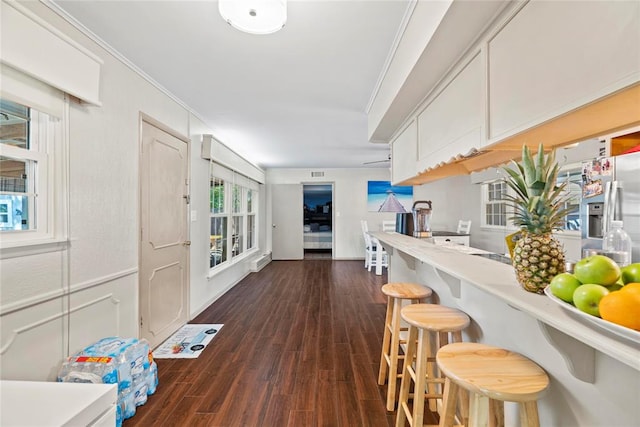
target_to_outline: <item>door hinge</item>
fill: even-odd
[[[190,195],[183,195],[183,197],[186,201],[187,204],[190,204]]]
[[[140,326],[142,329],[143,323],[143,319],[141,315],[140,320]]]

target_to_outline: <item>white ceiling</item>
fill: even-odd
[[[231,28],[219,15],[216,1],[112,1],[84,0],[54,2],[61,8],[198,114],[211,129],[217,138],[239,154],[263,168],[286,167],[317,168],[342,167],[363,167],[363,163],[388,159],[388,145],[368,143],[366,110],[412,0],[288,0],[288,22],[283,30],[269,35],[250,35]],[[390,167],[388,162],[365,166]]]

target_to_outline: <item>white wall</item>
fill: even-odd
[[[211,133],[210,129],[196,115],[191,115],[190,122],[190,136],[192,145],[191,156],[191,210],[193,215],[195,210],[195,219],[190,222],[191,247],[190,270],[190,303],[191,319],[200,313],[248,274],[251,269],[251,262],[264,252],[265,231],[264,222],[264,185],[260,186],[258,197],[259,209],[258,239],[257,243],[258,248],[255,254],[248,256],[210,277],[209,262],[210,233],[209,198],[209,168],[210,162],[201,157],[202,135]],[[237,165],[248,164],[232,152],[226,151],[226,162]]]
[[[101,72],[101,107],[71,102],[69,118],[69,243],[61,250],[24,256],[4,257],[0,261],[0,373],[1,379],[53,380],[62,359],[99,338],[115,335],[130,337],[138,337],[138,254],[139,216],[138,197],[140,113],[144,113],[177,132],[193,139],[191,147],[191,200],[198,217],[191,224],[191,266],[190,302],[191,318],[249,273],[250,257],[208,280],[209,250],[208,186],[209,180],[209,162],[200,158],[200,134],[212,132],[183,105],[157,88],[39,2],[24,2],[23,5],[104,60]],[[265,244],[264,222],[260,222],[258,242]]]
[[[414,189],[414,200],[430,200],[432,203],[432,222],[431,226],[432,230],[441,231],[456,231],[458,220],[471,220],[472,224],[471,243],[473,244],[475,235],[479,228],[480,212],[480,194],[471,184],[468,176],[456,176],[413,187]]]
[[[271,195],[270,186],[276,184],[293,184],[334,183],[334,242],[333,253],[334,259],[359,259],[364,258],[364,242],[361,230],[360,219],[368,220],[369,230],[380,230],[383,220],[395,219],[395,214],[389,213],[367,212],[367,181],[390,181],[390,171],[385,168],[374,168],[346,169],[337,168],[333,169],[267,169],[267,213],[266,224],[271,224]],[[324,177],[316,178],[311,178],[311,171],[324,171]],[[270,229],[267,233],[267,249],[271,251],[271,232]]]

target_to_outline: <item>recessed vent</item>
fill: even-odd
[[[311,173],[311,177],[324,177],[324,172],[322,171],[312,171]]]

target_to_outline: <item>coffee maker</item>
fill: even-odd
[[[413,237],[422,238],[431,238],[432,234],[430,226],[430,221],[432,209],[432,201],[415,201],[412,207],[413,221],[414,225],[413,230]],[[420,204],[425,204],[429,206],[427,207],[419,208],[416,206]]]

